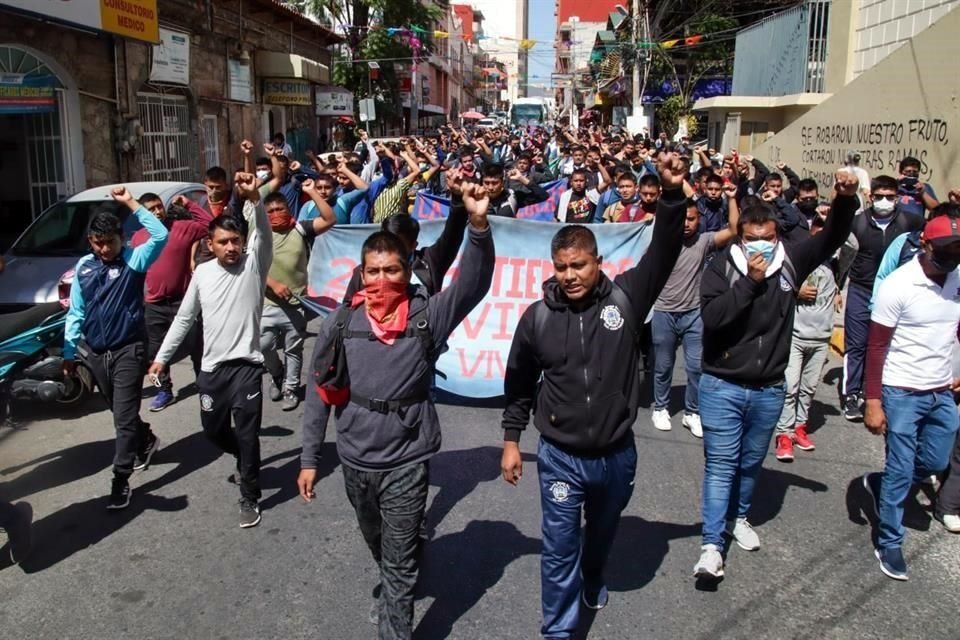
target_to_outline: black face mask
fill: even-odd
[[[960,258],[958,258],[945,252],[938,252],[937,250],[933,250],[930,256],[930,265],[938,271],[944,274],[948,274],[956,269],[960,266]]]
[[[808,217],[812,217],[816,212],[818,205],[819,204],[815,201],[811,202],[797,202],[797,207],[802,213]]]
[[[657,205],[657,200],[652,202],[642,202],[642,208],[645,213],[656,213]]]
[[[723,198],[716,198],[704,197],[704,200],[708,208],[715,211],[721,208],[723,202]]]

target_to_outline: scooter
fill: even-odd
[[[43,402],[55,402],[69,405],[81,403],[93,392],[93,375],[84,367],[78,367],[76,376],[64,376],[62,369],[63,362],[62,353],[66,313],[59,302],[39,304],[20,312],[0,315],[0,421],[9,417],[11,401],[15,399],[37,399]]]

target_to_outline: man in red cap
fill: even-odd
[[[952,391],[960,391],[960,379],[953,379],[952,354],[960,319],[960,223],[955,212],[927,221],[921,237],[921,253],[886,278],[880,286],[872,313],[866,355],[865,380],[866,409],[864,423],[869,432],[886,438],[886,458],[883,472],[864,475],[863,484],[871,496],[878,515],[878,538],[875,553],[884,574],[898,580],[907,580],[907,566],[902,551],[905,532],[902,522],[905,502],[913,482],[942,471],[947,467],[958,424],[958,415]]]

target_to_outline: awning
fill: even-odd
[[[424,104],[420,106],[420,111],[429,113],[442,115],[446,113],[446,112],[442,106],[429,104]]]
[[[329,85],[330,81],[330,72],[327,66],[299,55],[268,51],[256,51],[256,72],[258,76],[265,77],[304,79],[318,84]]]

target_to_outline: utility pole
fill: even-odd
[[[571,105],[568,115],[571,128],[576,129],[579,127],[579,115],[577,111],[577,87],[578,83],[577,62],[577,49],[579,45],[578,34],[579,16],[570,16],[569,21],[572,27],[572,34],[571,69],[572,73],[570,93],[571,97]]]
[[[640,116],[642,107],[641,103],[640,80],[640,18],[640,0],[633,0],[632,7],[632,37],[634,44],[634,56],[632,74],[632,115],[635,117]]]
[[[410,114],[410,122],[409,133],[414,135],[419,123],[419,98],[420,98],[418,61],[416,57],[412,66],[411,87]]]

